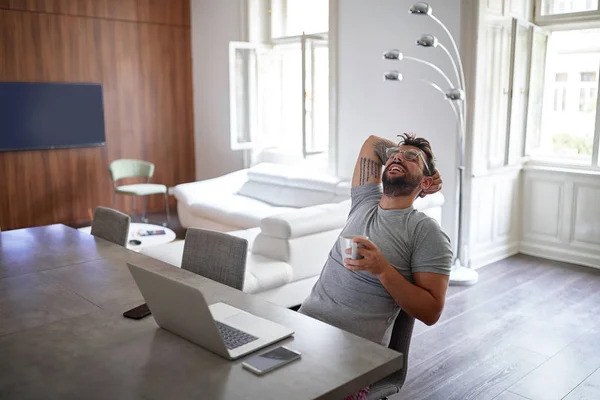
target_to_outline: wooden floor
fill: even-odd
[[[428,327],[419,322],[415,327],[409,357],[408,376],[401,393],[390,399],[441,399],[493,399],[500,400],[537,399],[600,400],[600,270],[591,269],[522,255],[518,255],[479,269],[481,282],[471,287],[450,287],[443,316],[435,326]]]

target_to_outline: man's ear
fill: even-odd
[[[420,186],[421,189],[427,189],[431,187],[433,183],[433,177],[429,176],[424,176],[421,181]]]

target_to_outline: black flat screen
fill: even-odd
[[[0,151],[98,146],[105,144],[105,132],[102,89],[101,84],[41,83],[0,83]]]

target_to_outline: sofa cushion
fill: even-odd
[[[324,174],[322,171],[317,171],[312,169],[286,165],[266,163],[262,163],[249,168],[247,174],[249,181],[252,181],[283,186],[335,193],[337,185],[341,180],[340,178]]]
[[[335,197],[334,193],[328,191],[312,190],[304,188],[288,186],[283,186],[278,184],[249,180],[243,186],[237,194],[243,196],[264,202],[273,206],[298,208],[303,207],[308,207],[320,204],[333,202]]]
[[[292,267],[287,263],[269,258],[249,252],[247,258],[245,279],[243,291],[247,293],[256,293],[282,286],[292,281],[293,275]]]
[[[196,216],[205,217],[217,222],[235,226],[241,229],[250,228],[259,226],[262,219],[269,216],[294,209],[287,207],[276,207],[261,201],[248,197],[234,194],[232,195],[222,195],[218,197],[212,197],[200,198],[189,207],[190,212]]]
[[[255,240],[252,249],[253,254],[280,261],[290,265],[293,271],[293,275],[292,279],[295,281],[320,274],[332,246],[336,243],[342,227],[338,228],[300,237],[289,239],[285,239],[259,234]]]
[[[284,213],[271,216],[263,219],[260,224],[261,234],[278,238],[287,239],[299,237],[343,227],[346,221],[350,208],[350,199],[339,203],[322,204],[311,207],[302,208]]]
[[[220,197],[224,195],[228,195],[235,194],[247,180],[247,170],[240,170],[226,175],[211,179],[200,181],[187,183],[176,185],[173,190],[173,194],[178,201],[186,205],[190,205],[208,198]]]

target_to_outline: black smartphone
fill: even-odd
[[[300,358],[301,354],[298,352],[283,346],[281,346],[265,353],[251,357],[249,359],[242,363],[243,368],[247,369],[252,372],[258,375],[263,375],[273,370]]]
[[[146,303],[129,310],[125,311],[123,314],[124,317],[134,319],[140,319],[145,317],[151,314],[151,313]]]

